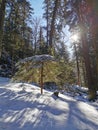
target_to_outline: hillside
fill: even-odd
[[[58,98],[54,96],[52,92],[44,90],[44,94],[42,96],[40,93],[40,88],[37,87],[33,85],[25,83],[10,83],[10,80],[5,78],[0,78],[0,130],[97,130],[98,128],[98,103],[85,102],[80,100],[67,95],[59,94]]]

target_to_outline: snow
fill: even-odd
[[[55,61],[54,57],[50,55],[44,54],[42,55],[37,55],[25,58],[25,59],[20,60],[18,64],[21,63],[25,63],[29,61],[38,62],[52,61]]]
[[[96,101],[95,103],[86,101],[77,100],[77,99],[67,95],[59,94],[58,98],[53,95],[53,92],[48,91],[44,90],[44,94],[42,96],[40,93],[40,88],[31,84],[23,83],[11,83],[9,79],[4,78],[0,78],[0,130],[98,130],[98,104]]]

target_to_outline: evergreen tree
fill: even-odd
[[[1,26],[0,33],[1,38],[0,39],[0,45],[2,46],[3,50],[3,54],[0,62],[3,64],[1,61],[2,61],[3,57],[7,58],[8,54],[10,58],[10,60],[12,63],[10,64],[11,66],[12,71],[14,72],[14,66],[15,62],[16,62],[21,58],[23,58],[29,56],[33,54],[32,39],[32,29],[30,25],[31,25],[31,20],[33,12],[33,8],[32,10],[30,3],[26,0],[25,1],[21,0],[8,0],[6,1],[2,1],[2,3],[0,3],[0,9],[1,9],[0,14],[0,19],[1,19],[2,16],[2,20],[0,20],[0,25]],[[4,15],[4,9],[1,8],[4,8],[5,8],[5,13]],[[6,5],[6,9],[5,7],[5,3]],[[4,32],[3,30],[4,27]],[[2,15],[1,13],[2,11]],[[5,15],[5,19],[4,18]],[[3,39],[2,37],[3,35]],[[0,48],[1,50],[1,46]],[[5,33],[2,33],[3,32]]]
[[[68,19],[67,23],[69,23],[71,31],[72,29],[72,31],[76,28],[74,27],[78,27],[80,32],[81,32],[81,42],[82,52],[84,60],[86,71],[86,75],[88,83],[89,93],[89,98],[92,99],[96,98],[96,85],[95,83],[96,81],[93,75],[94,74],[93,72],[95,67],[93,65],[95,64],[92,64],[91,53],[91,47],[92,49],[91,40],[91,35],[90,30],[92,22],[91,11],[92,12],[93,12],[92,8],[93,6],[92,1],[81,0],[79,1],[80,0],[77,0],[73,1],[68,1],[67,5],[67,9],[69,4],[71,8],[67,10],[68,15]],[[89,2],[92,5],[90,6],[89,7]],[[91,12],[89,12],[90,10]]]
[[[32,42],[31,44],[32,34],[32,30],[30,26],[27,25],[29,24],[31,17],[30,19],[32,8],[30,6],[29,2],[25,1],[21,1],[23,0],[19,1],[11,1],[8,3],[6,19],[5,24],[5,31],[4,35],[5,33],[4,43],[4,47],[8,52],[9,50],[10,55],[15,59],[13,60],[18,60],[19,56],[21,58],[27,57],[26,56],[28,52],[28,49],[30,52],[31,48],[31,46]]]
[[[64,20],[65,22],[65,17],[64,19],[65,13],[65,0],[60,1],[56,0],[58,1],[54,0],[53,1],[49,0],[48,1],[46,0],[44,2],[44,11],[45,9],[44,17],[46,21],[46,32],[47,44],[48,48],[52,51],[54,47],[54,45],[58,40],[59,38],[60,40],[60,36],[62,32],[62,30],[65,25]]]

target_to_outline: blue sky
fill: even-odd
[[[34,15],[37,17],[42,17],[43,11],[42,6],[43,8],[42,2],[43,4],[43,0],[30,0],[31,4],[34,9]]]

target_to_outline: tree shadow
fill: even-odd
[[[46,129],[54,128],[55,120],[53,117],[56,116],[56,117],[64,113],[64,110],[58,109],[57,110],[53,107],[51,107],[50,102],[54,99],[48,95],[47,97],[38,93],[36,95],[31,92],[27,92],[23,91],[17,92],[17,93],[6,88],[0,88],[0,100],[1,98],[0,104],[1,108],[0,109],[0,125],[2,129],[13,130],[31,130],[31,128],[34,130],[38,130],[40,126],[43,130]],[[48,123],[48,127],[47,125]]]
[[[73,129],[78,130],[96,130],[94,129],[98,128],[98,124],[97,124],[93,122],[89,119],[86,117],[85,113],[82,112],[78,106],[79,101],[73,100],[74,101],[70,100],[66,100],[65,98],[59,97],[60,100],[64,102],[68,103],[69,107],[68,117],[67,118],[65,130],[75,130]],[[84,109],[86,109],[85,107]]]
[[[71,99],[70,97],[68,98],[60,96],[59,98],[55,97],[54,96],[50,94],[48,96],[46,93],[42,95],[39,93],[38,92],[35,94],[31,92],[22,91],[16,92],[13,91],[6,88],[0,88],[0,130],[6,129],[7,130],[42,130],[67,130],[92,130],[97,128],[97,125],[93,122],[86,118],[85,114],[79,109],[78,104],[76,101]],[[65,105],[64,109],[63,110],[61,105],[64,105]],[[66,107],[66,103],[68,106],[68,110]],[[86,125],[89,124],[90,126]],[[80,127],[81,125],[81,129]]]

